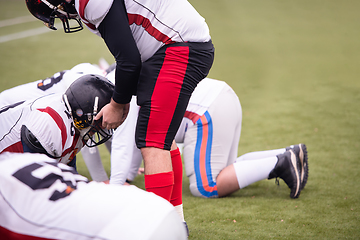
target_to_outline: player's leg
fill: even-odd
[[[112,140],[114,138],[110,138],[109,140],[104,143],[104,144],[109,152],[110,154],[111,152],[111,150]]]
[[[143,147],[141,151],[144,161],[144,172],[145,188],[148,192],[152,192],[159,196],[160,196],[169,201],[172,193],[174,181],[174,174],[172,170],[171,160],[169,151],[157,148],[151,147]]]
[[[86,146],[84,146],[81,150],[81,154],[90,174],[93,181],[102,182],[106,182],[110,181],[105,170],[103,166],[98,148],[99,147],[94,147],[90,148]]]
[[[277,150],[266,152],[260,152],[252,154],[246,154],[240,157],[237,157],[237,152],[241,131],[242,115],[242,111],[240,103],[236,106],[232,107],[232,110],[241,114],[238,118],[233,118],[238,120],[232,126],[234,133],[232,143],[228,143],[232,146],[229,152],[229,158],[227,166],[220,173],[217,179],[219,191],[219,196],[225,196],[260,180],[267,179],[271,170],[273,169],[277,161],[276,154],[283,153],[284,150]],[[228,96],[234,98],[234,100],[229,99],[226,103],[230,104],[230,102],[234,103],[239,101],[234,93],[229,89]],[[253,161],[238,161],[241,160],[247,160],[251,159]],[[227,126],[221,127],[226,129]],[[217,118],[220,114],[216,114]],[[222,113],[219,118],[223,115]]]
[[[183,168],[181,155],[180,151],[175,142],[174,140],[172,145],[170,153],[171,153],[171,158],[174,175],[174,182],[173,191],[170,199],[170,203],[174,206],[176,210],[182,218],[183,221],[185,221],[183,211],[182,192],[183,172]]]
[[[170,150],[171,146],[186,110],[190,97],[196,86],[208,73],[212,64],[214,55],[214,49],[212,43],[178,43],[162,47],[152,58],[143,63],[137,90],[138,104],[140,107],[135,137],[137,146],[141,151],[144,160],[145,178],[145,189],[159,195],[170,201],[174,185],[174,173],[171,159]],[[182,186],[182,182],[176,182]]]
[[[226,168],[221,171],[217,178],[218,191],[219,197],[226,196],[238,190],[258,181],[268,178],[269,174],[273,169],[277,161],[276,155],[271,155],[280,151],[273,151],[269,154],[270,152],[255,154],[254,155],[250,154],[246,155],[248,159],[252,160],[237,161],[236,157],[237,153],[238,144],[240,136],[241,128],[241,118],[238,118],[238,125],[233,125],[234,137],[231,143],[227,143],[233,146],[231,148],[229,151],[229,161]],[[237,111],[241,113],[241,108],[238,110]],[[224,139],[222,142],[226,142]],[[271,157],[265,157],[269,155]],[[284,153],[282,151],[280,153]]]
[[[188,64],[189,52],[188,47],[178,47],[173,47],[163,48],[147,61],[143,63],[142,71],[140,77],[138,87],[138,104],[140,107],[136,131],[136,144],[140,148],[144,160],[145,178],[145,187],[147,191],[150,191],[161,196],[169,201],[173,190],[174,176],[171,159],[170,150],[173,139],[180,124],[183,115],[185,111],[189,96],[182,94],[182,87]]]
[[[278,149],[268,150],[251,152],[241,155],[236,160],[236,162],[240,161],[253,160],[264,158],[273,157],[279,154],[281,154],[285,152],[286,150],[286,148],[282,148]]]
[[[266,179],[279,178],[283,179],[291,190],[290,197],[295,198],[299,197],[301,191],[305,186],[308,176],[308,166],[306,146],[304,144],[301,144],[284,149],[281,149],[251,153],[247,154],[247,156],[252,156],[247,160],[238,161],[233,164],[240,188],[243,188],[255,182]]]
[[[242,120],[242,110],[240,102],[235,92],[229,87],[227,85],[209,109],[209,111],[213,117],[214,131],[214,142],[221,147],[213,149],[212,158],[216,158],[219,154],[221,150],[224,152],[225,156],[224,160],[226,164],[224,168],[221,169],[216,178],[218,192],[218,196],[221,197],[226,196],[238,190],[239,187],[235,171],[233,165],[237,157],[239,140],[240,140]]]
[[[184,157],[186,173],[189,178],[190,184],[190,190],[194,196],[203,197],[217,197],[223,195],[222,191],[233,183],[237,184],[235,176],[231,182],[220,176],[222,172],[228,165],[233,163],[236,158],[237,152],[237,147],[240,135],[241,127],[241,107],[238,99],[235,93],[229,88],[225,88],[214,101],[208,111],[202,116],[197,121],[193,126],[188,129],[185,135],[183,156]]]
[[[216,175],[212,175],[215,173],[219,173],[221,169],[226,166],[226,162],[220,159],[228,160],[224,155],[219,155],[219,162],[215,161],[211,154],[214,147],[213,140],[213,124],[210,115],[207,111],[195,124],[187,129],[184,140],[184,145],[183,154],[186,174],[189,179],[190,185],[189,187],[192,194],[197,197],[218,197],[216,181]]]
[[[301,191],[305,186],[307,181],[308,175],[308,156],[306,146],[305,144],[299,144],[297,145],[292,145],[288,147],[279,149],[260,151],[247,153],[239,157],[234,164],[238,177],[240,188],[243,188],[257,181],[265,179],[270,179],[275,177],[275,175],[270,176],[270,172],[277,168],[280,168],[279,159],[284,154],[291,149],[294,153],[298,159],[300,167],[300,183]],[[287,168],[285,167],[281,167],[282,170],[277,170],[278,173],[277,175],[281,175],[281,172],[287,172],[292,165],[286,164]],[[285,158],[289,161],[292,158]]]
[[[123,124],[116,129],[112,137],[111,150],[111,169],[110,184],[125,184],[128,180],[132,181],[137,174],[137,169],[134,171],[133,167],[139,167],[142,161],[141,151],[136,147],[135,142],[135,134],[136,124],[138,116],[138,112],[139,108],[136,103],[136,99],[137,98],[133,97],[130,103],[130,109],[127,117]]]
[[[146,187],[155,191],[167,188],[167,195],[171,196],[172,187],[170,187],[173,174],[169,150],[178,128],[184,115],[189,100],[192,93],[198,82],[202,80],[207,74],[212,64],[213,58],[213,47],[211,43],[207,44],[203,43],[179,43],[163,47],[151,58],[145,62],[143,64],[138,86],[138,105],[141,106],[139,114],[136,132],[136,140],[137,146],[141,149],[144,160],[145,176],[145,183]]]
[[[238,183],[240,189],[244,188],[249,185],[261,180],[267,179],[270,173],[274,168],[278,160],[279,159],[275,156],[271,157],[254,159],[246,161],[238,161],[233,164],[233,167],[235,171]]]

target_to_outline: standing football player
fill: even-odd
[[[108,48],[116,60],[115,90],[111,102],[101,110],[95,119],[103,118],[102,123],[105,128],[112,129],[117,128],[125,119],[129,110],[129,103],[133,95],[137,95],[137,104],[141,106],[136,128],[136,143],[141,152],[144,159],[145,177],[145,189],[168,200],[182,194],[181,187],[177,187],[176,175],[182,173],[182,169],[176,170],[181,164],[178,158],[172,160],[170,150],[176,133],[179,127],[191,94],[199,82],[208,75],[214,59],[214,49],[208,27],[204,19],[187,0],[170,1],[166,0],[153,1],[117,0],[104,1],[100,0],[26,0],[29,11],[37,18],[44,22],[50,29],[55,29],[54,22],[55,18],[60,18],[63,23],[65,33],[82,30],[81,21],[94,33],[103,38]],[[68,20],[74,20],[77,25],[70,24]]]
[[[21,152],[42,153],[63,163],[76,167],[76,154],[81,150],[83,146],[93,147],[105,142],[112,136],[112,130],[102,129],[100,121],[94,120],[95,116],[104,106],[110,102],[111,96],[115,86],[108,80],[100,75],[88,74],[79,78],[70,85],[64,93],[57,93],[48,95],[25,101],[21,101],[1,108],[0,113],[0,153],[7,152]]]
[[[172,205],[162,198],[133,186],[120,186],[88,181],[85,177],[78,175],[74,169],[42,154],[18,153],[1,153],[0,158],[0,239],[34,239],[89,240],[95,239],[110,240],[126,239],[131,240],[156,240],[163,239],[186,240],[186,233],[181,220]]]

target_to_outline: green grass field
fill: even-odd
[[[341,1],[299,0],[290,1],[280,0],[222,0],[189,0],[205,18],[209,25],[216,52],[215,61],[209,77],[226,81],[238,93],[243,109],[243,127],[239,147],[239,155],[252,151],[278,148],[302,142],[308,145],[310,171],[308,183],[297,200],[289,199],[290,191],[282,180],[279,186],[272,180],[260,181],[225,198],[219,199],[201,199],[192,197],[188,188],[188,178],[184,178],[183,198],[185,217],[190,229],[190,239],[360,239],[360,85],[360,1],[350,0]],[[39,35],[10,40],[17,33],[44,26],[38,20],[4,27],[5,20],[30,15],[23,0],[0,0],[0,91],[24,83],[47,77],[60,70],[68,69],[81,62],[97,63],[101,56],[111,63],[113,59],[102,40],[87,30],[73,34],[65,34],[62,28]],[[110,171],[109,153],[101,147],[105,168]],[[89,178],[86,167],[80,157],[78,164],[79,172]],[[138,175],[134,183],[143,188],[143,177]]]

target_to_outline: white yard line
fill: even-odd
[[[9,19],[4,20],[0,20],[0,27],[4,27],[19,24],[33,21],[37,21],[38,19],[31,15],[27,16],[25,16]]]
[[[0,43],[2,43],[14,40],[32,36],[38,35],[46,33],[52,32],[54,31],[44,26],[38,28],[27,30],[20,32],[2,36],[0,36]],[[60,23],[56,24],[54,26],[60,30],[62,29],[62,24]]]
[[[0,43],[2,43],[10,41],[27,37],[41,34],[52,31],[50,29],[44,26],[45,27],[35,28],[37,29],[32,29],[16,33],[2,36],[0,36]]]

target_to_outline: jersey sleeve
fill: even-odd
[[[130,102],[132,95],[136,94],[138,79],[140,74],[141,64],[141,57],[132,33],[130,29],[126,10],[123,1],[114,1],[113,5],[99,26],[98,29],[107,46],[114,57],[116,61],[115,84],[115,89],[113,95],[113,100],[118,103],[124,104]]]
[[[76,0],[79,2],[74,4],[77,6],[77,10],[80,16],[83,20],[85,24],[89,27],[88,23],[89,24],[93,25],[96,29],[97,28],[105,17],[111,7],[113,3],[113,0]]]

